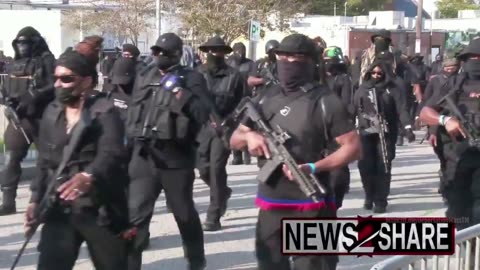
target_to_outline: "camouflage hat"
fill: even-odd
[[[452,49],[448,49],[444,52],[443,57],[443,59],[442,66],[445,67],[457,65],[459,64],[459,62],[457,58],[458,52],[455,51],[457,50]]]

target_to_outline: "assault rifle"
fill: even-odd
[[[5,105],[4,112],[5,116],[14,129],[20,131],[28,144],[31,144],[31,141],[26,132],[24,128],[22,127],[19,116],[14,108],[12,101],[4,94],[4,90],[3,85],[0,85],[0,97],[4,102],[4,107]]]
[[[245,97],[235,111],[237,116],[246,113],[246,116],[253,121],[261,134],[265,137],[267,144],[272,156],[261,169],[257,177],[257,180],[263,183],[267,183],[271,175],[277,170],[280,165],[285,164],[288,169],[292,173],[293,177],[298,184],[302,192],[316,202],[320,200],[321,196],[326,194],[327,192],[326,188],[321,184],[314,174],[307,174],[299,168],[297,163],[291,155],[285,146],[285,142],[291,137],[278,126],[274,129],[266,122],[256,108],[249,97]]]
[[[74,152],[81,140],[84,132],[90,124],[91,121],[88,109],[84,108],[81,115],[80,119],[72,133],[70,142],[64,147],[62,160],[48,185],[43,197],[36,207],[33,214],[35,222],[26,233],[26,238],[15,259],[10,269],[10,270],[14,270],[22,255],[26,247],[34,235],[40,225],[45,222],[45,221],[52,211],[60,202],[58,195],[59,195],[56,191],[59,185],[68,180],[64,174],[64,171]]]
[[[389,168],[389,164],[388,153],[387,149],[385,133],[386,129],[386,122],[381,113],[379,110],[377,94],[375,88],[374,88],[369,91],[369,98],[374,106],[375,114],[373,121],[376,130],[378,131],[381,149],[382,155],[382,160],[384,164],[385,172],[388,173],[390,172]]]
[[[266,81],[265,85],[269,85],[272,84],[276,85],[280,83],[278,79],[278,78],[275,77],[269,68],[266,68],[265,79],[267,79],[267,83]]]
[[[478,138],[479,134],[480,134],[478,129],[468,121],[460,111],[451,97],[449,93],[439,102],[445,101],[448,109],[459,121],[461,128],[464,132],[467,138],[466,138],[468,142],[469,146],[474,147],[480,148],[480,138]]]

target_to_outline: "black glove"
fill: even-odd
[[[415,141],[416,138],[414,133],[413,132],[411,128],[407,128],[409,129],[406,129],[406,137],[409,143],[410,143],[414,141]]]

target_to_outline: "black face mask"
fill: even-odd
[[[161,70],[167,70],[173,66],[179,63],[178,59],[176,58],[171,57],[162,55],[159,55],[156,60],[157,67]]]
[[[480,79],[480,60],[472,59],[470,59],[465,62],[463,67],[465,71],[468,74],[469,78]]]
[[[224,56],[216,56],[210,53],[208,54],[207,55],[207,65],[208,69],[213,70],[217,69],[225,64]]]
[[[80,94],[75,93],[75,87],[64,88],[60,87],[61,88],[56,88],[55,95],[56,95],[56,99],[61,103],[67,106],[71,106],[76,104],[81,98]]]
[[[30,57],[32,52],[32,47],[30,43],[26,42],[18,42],[16,45],[18,52],[19,56],[22,57]]]
[[[384,39],[377,39],[374,41],[375,49],[376,53],[383,52],[383,51],[387,51],[389,49],[389,45],[390,45],[388,41]]]
[[[275,53],[271,52],[270,53],[269,51],[268,56],[269,61],[274,62],[276,62],[277,61]]]
[[[277,66],[278,70],[278,74],[280,83],[285,90],[289,91],[293,91],[298,90],[298,88],[305,85],[305,84],[314,80],[314,67],[313,63],[309,63],[296,61],[294,62],[283,61],[279,61]]]

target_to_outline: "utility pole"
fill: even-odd
[[[422,25],[423,5],[423,0],[418,0],[417,5],[417,11],[416,30],[416,38],[415,49],[415,53],[421,53],[421,43]]]
[[[336,2],[334,2],[334,17],[336,17],[336,8],[337,10],[336,6]]]
[[[161,0],[156,0],[156,24],[157,36],[158,38],[161,34]]]

